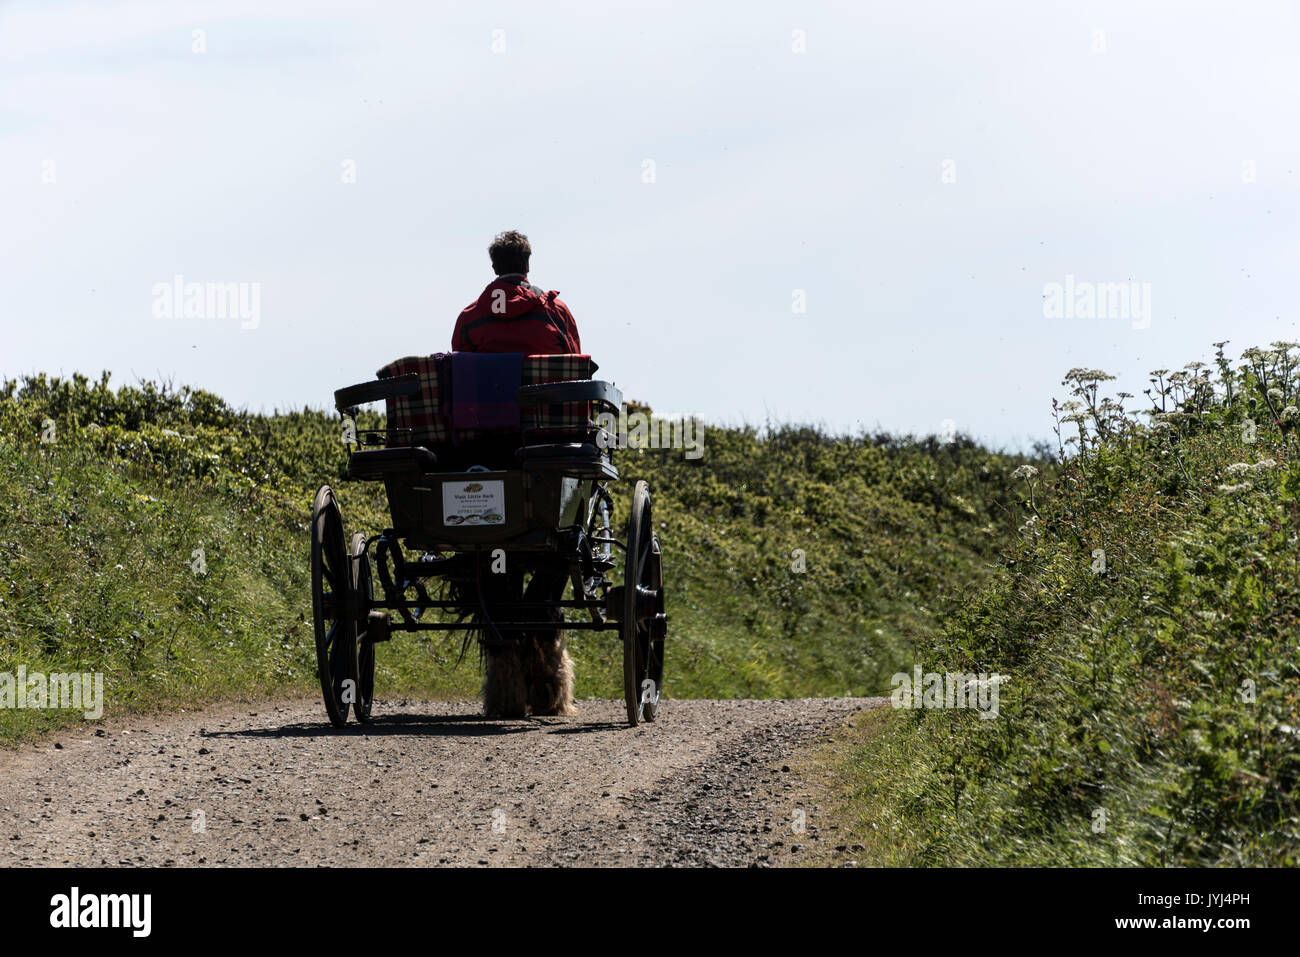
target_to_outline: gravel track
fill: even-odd
[[[791,757],[862,709],[883,705],[882,698],[785,700],[669,700],[656,723],[627,729],[622,702],[583,700],[575,717],[504,721],[484,719],[477,702],[377,701],[375,724],[331,730],[316,699],[220,705],[197,711],[78,725],[16,750],[0,752],[0,866],[439,866],[757,866],[793,864],[819,836],[821,810],[810,803],[790,766]]]

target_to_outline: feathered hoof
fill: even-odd
[[[572,661],[565,646],[562,633],[531,638],[530,668],[527,676],[529,706],[534,714],[540,716],[565,716],[578,714],[573,701],[574,671]]]

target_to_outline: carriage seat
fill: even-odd
[[[478,445],[503,446],[506,459],[523,442],[582,442],[591,435],[591,407],[587,401],[549,403],[518,408],[514,392],[521,386],[590,379],[598,365],[587,355],[541,355],[516,357],[519,363],[518,382],[512,382],[506,402],[500,395],[465,395],[476,376],[453,382],[454,357],[468,373],[478,361],[487,367],[508,357],[496,354],[443,354],[412,356],[394,361],[377,372],[380,379],[415,373],[419,376],[419,391],[387,399],[388,427],[401,433],[390,437],[389,446],[411,445],[428,447],[453,467],[461,449]],[[466,399],[479,408],[466,417]],[[493,421],[493,415],[509,412],[501,421]]]
[[[427,448],[420,446],[401,446],[386,448],[370,449],[354,451],[349,458],[348,469],[348,479],[381,479],[391,475],[420,475],[424,473],[438,471],[438,460],[436,455]]]
[[[580,478],[595,479],[606,479],[617,478],[618,473],[609,459],[608,452],[589,442],[531,444],[518,449],[515,454],[516,459],[524,470],[538,472],[549,471]]]
[[[590,381],[597,364],[587,355],[553,355],[441,354],[400,358],[379,370],[377,379],[335,392],[335,406],[343,414],[356,414],[361,404],[385,400],[386,426],[365,435],[385,434],[386,448],[359,448],[351,454],[348,470],[350,479],[374,479],[462,471],[480,467],[508,471],[515,462],[525,471],[559,473],[564,476],[600,480],[618,478],[607,449],[597,447],[604,430],[593,418],[593,409],[618,410],[622,395],[608,383]]]
[[[592,443],[575,443],[556,443],[529,445],[518,449],[515,454],[517,460],[521,463],[536,461],[566,460],[578,462],[599,461],[605,453]]]

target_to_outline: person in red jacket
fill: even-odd
[[[526,355],[581,354],[581,342],[574,317],[555,291],[545,291],[527,281],[531,247],[526,235],[513,230],[497,234],[488,251],[497,279],[488,285],[480,296],[460,313],[452,337],[452,350],[457,352],[520,353]]]

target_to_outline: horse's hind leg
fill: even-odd
[[[573,703],[574,668],[564,643],[562,627],[564,620],[562,610],[552,606],[543,617],[556,624],[554,629],[542,629],[525,636],[524,653],[527,657],[527,692],[529,704],[535,715],[569,715],[577,713]],[[562,599],[568,580],[567,567],[559,566],[537,568],[524,593],[525,602],[554,603]]]
[[[558,630],[531,637],[529,652],[531,665],[528,685],[529,702],[534,715],[572,715],[578,713],[573,701],[574,668],[563,639],[563,632]]]
[[[482,690],[485,715],[494,718],[520,718],[525,717],[527,702],[526,675],[518,644],[514,642],[497,647],[485,648],[485,676]]]

